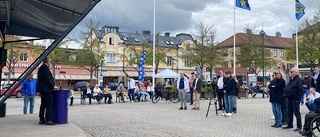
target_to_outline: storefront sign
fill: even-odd
[[[13,66],[16,68],[27,68],[31,65],[27,64],[24,64],[18,63]],[[60,69],[63,67],[61,66],[55,66],[56,69]],[[50,68],[52,68],[51,66]],[[40,67],[40,66],[39,65],[39,67]]]

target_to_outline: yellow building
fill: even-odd
[[[270,52],[270,57],[276,61],[271,65],[266,65],[265,68],[265,76],[267,77],[271,76],[274,71],[277,70],[277,64],[280,63],[285,64],[288,70],[294,67],[295,67],[295,62],[287,60],[285,57],[286,51],[288,48],[292,47],[294,43],[294,39],[292,38],[285,38],[281,37],[281,33],[277,31],[276,36],[270,36],[266,35],[264,38],[264,45],[266,49],[265,52]],[[233,73],[233,42],[234,36],[231,36],[217,45],[223,48],[224,62],[218,68],[222,70],[229,70]],[[243,46],[247,41],[248,43],[249,35],[250,31],[246,33],[237,33],[236,36],[236,53],[239,52],[241,46]],[[236,67],[239,68],[239,73],[237,68],[237,75],[245,77],[248,72],[249,74],[249,72],[248,68],[244,68],[240,69],[241,65],[236,62]],[[251,37],[256,40],[259,45],[262,46],[262,38],[260,35],[256,34],[250,34]],[[262,78],[263,74],[263,71],[258,71],[262,69],[260,67],[257,71],[259,77]],[[242,56],[245,57],[245,55]]]
[[[104,60],[104,64],[101,70],[106,70],[106,72],[103,72],[103,83],[115,82],[119,82],[125,80],[127,76],[137,79],[138,75],[138,63],[134,63],[129,63],[131,58],[135,58],[137,62],[141,61],[140,60],[140,55],[135,55],[140,52],[141,52],[143,48],[147,48],[151,49],[153,41],[153,36],[150,31],[144,31],[141,33],[119,32],[119,27],[108,26],[104,26],[99,30],[94,31],[94,37],[98,37],[100,40],[100,45],[103,47],[105,55]],[[183,71],[188,75],[194,70],[194,66],[190,66],[190,60],[180,58],[184,50],[190,49],[190,47],[194,46],[193,37],[189,34],[181,33],[174,36],[170,36],[170,33],[165,33],[164,36],[156,36],[156,45],[157,50],[167,51],[164,58],[163,56],[164,61],[159,63],[158,73],[167,68],[172,69],[176,72]],[[152,65],[145,65],[145,79],[152,79]],[[147,56],[152,56],[152,54],[147,52]]]

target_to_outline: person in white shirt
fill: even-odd
[[[316,104],[313,103],[315,99],[319,98],[320,97],[320,93],[317,92],[315,88],[310,88],[310,94],[307,99],[307,102],[305,103],[307,107],[310,111],[316,111]]]
[[[83,94],[87,96],[89,99],[89,105],[91,105],[92,92],[91,94],[92,90],[90,88],[90,84],[88,84],[90,83],[86,84],[86,88],[83,90]]]
[[[218,97],[219,109],[217,110],[223,110],[224,107],[225,109],[224,94],[223,90],[225,83],[226,85],[226,78],[224,76],[224,72],[222,71],[220,71],[220,75],[218,76],[217,87],[217,91]]]
[[[129,77],[128,80],[128,94],[129,98],[131,101],[131,103],[133,103],[135,99],[134,94],[135,87],[135,83],[134,79],[133,79]]]
[[[100,90],[98,83],[93,90],[93,96],[94,98],[92,99],[97,99],[97,101],[100,105],[100,98],[101,100],[100,96],[101,92],[102,94],[101,88]]]
[[[186,94],[189,93],[190,90],[189,85],[189,79],[186,77],[185,77],[183,72],[181,71],[177,81],[177,88],[179,93],[179,97],[181,106],[179,109],[180,110],[187,110],[186,101]]]
[[[147,91],[150,97],[150,100],[152,95],[153,95],[154,89],[151,82],[149,82],[149,85],[147,87]]]

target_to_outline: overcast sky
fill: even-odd
[[[156,32],[164,33],[169,32],[173,35],[180,33],[190,33],[194,32],[195,24],[201,21],[208,25],[212,24],[216,27],[217,33],[216,32],[217,37],[216,41],[220,42],[233,35],[233,18],[234,12],[233,8],[234,4],[234,0],[156,0]],[[116,26],[120,27],[120,32],[134,32],[138,31],[140,33],[144,30],[153,30],[153,0],[102,0],[78,26],[74,29],[70,35],[72,37],[79,37],[79,33],[81,29],[86,29],[85,24],[90,17],[94,19],[96,22],[100,22],[100,27],[107,25]],[[294,30],[296,21],[295,16],[295,0],[249,0],[251,11],[236,8],[236,32],[244,32],[243,29],[246,25],[255,26],[257,33],[261,30],[262,23],[263,21],[265,34],[274,36],[277,31],[281,32],[283,37],[291,37]],[[299,0],[306,8],[304,17],[300,21],[307,19],[311,19],[315,11],[320,7],[320,0]]]

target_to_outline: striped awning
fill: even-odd
[[[126,75],[121,71],[108,71],[106,72],[102,72],[104,77],[121,77]]]

